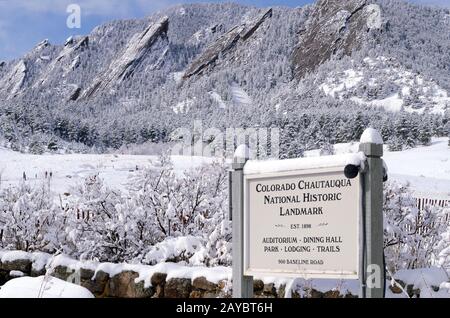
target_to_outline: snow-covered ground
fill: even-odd
[[[44,155],[40,156],[27,154],[23,154],[0,148],[0,186],[5,187],[18,184],[23,178],[24,171],[27,179],[32,182],[42,182],[45,178],[45,172],[49,178],[52,173],[51,188],[55,193],[62,194],[69,191],[70,187],[90,175],[97,174],[112,188],[124,189],[130,176],[144,167],[152,165],[152,161],[157,159],[153,156],[115,155],[86,155],[82,154],[60,155]],[[390,179],[409,183],[417,196],[426,197],[432,199],[445,199],[450,200],[450,148],[448,144],[448,138],[434,138],[430,146],[412,149],[399,152],[393,152],[385,151],[384,159],[388,166]],[[212,160],[207,158],[195,157],[184,157],[176,156],[172,158],[175,168],[180,171],[199,166]],[[358,152],[359,143],[335,145],[336,154],[353,153]],[[305,154],[309,157],[318,156],[320,151],[310,151]]]
[[[401,152],[388,152],[385,156],[385,160],[389,168],[391,178],[398,181],[405,182],[409,182],[418,197],[425,197],[439,199],[445,199],[450,200],[450,148],[448,145],[448,138],[434,139],[431,145],[427,147],[422,147],[408,150]]]

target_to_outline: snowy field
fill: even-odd
[[[124,190],[130,176],[145,167],[151,166],[158,157],[152,156],[118,155],[91,155],[81,154],[59,155],[34,155],[18,153],[4,148],[0,148],[0,186],[5,187],[17,185],[22,181],[25,173],[27,180],[38,184],[46,180],[50,180],[51,184],[51,189],[57,194],[62,194],[70,191],[71,186],[83,181],[86,177],[97,174],[105,181],[108,186]],[[176,156],[172,158],[175,169],[181,171],[194,167],[197,167],[210,160],[206,158],[196,157],[178,157]]]
[[[81,181],[90,175],[97,174],[112,188],[124,189],[130,176],[144,167],[152,165],[156,157],[152,156],[117,155],[86,155],[82,154],[60,155],[34,155],[17,153],[0,147],[0,186],[5,187],[18,184],[23,178],[24,172],[28,181],[40,183],[51,175],[51,188],[57,194],[62,194],[70,191],[70,187]],[[388,166],[390,179],[410,183],[413,190],[417,196],[439,199],[450,199],[450,148],[448,144],[448,138],[434,138],[430,146],[412,149],[399,152],[390,152],[386,150],[384,158]],[[180,157],[176,156],[172,158],[175,168],[180,171],[199,166],[203,163],[210,162],[210,158],[192,157]],[[336,154],[353,153],[358,151],[358,143],[335,145]],[[309,157],[318,156],[319,151],[310,151],[305,154]]]

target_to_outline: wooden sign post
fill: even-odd
[[[361,278],[361,296],[364,298],[383,298],[385,290],[385,276],[383,228],[383,182],[387,177],[381,157],[383,156],[383,141],[379,132],[369,128],[363,134],[361,138],[360,149],[367,158],[365,172],[362,177],[363,181],[362,185],[364,194],[363,200],[364,230],[364,241],[363,239],[364,249],[363,262],[365,270]]]
[[[244,275],[244,171],[244,167],[249,158],[249,152],[246,146],[241,146],[237,150],[233,160],[230,184],[231,184],[230,198],[230,216],[232,220],[233,227],[232,232],[233,236],[232,247],[233,264],[232,268],[233,276],[233,298],[253,298],[253,277]]]
[[[233,223],[233,298],[253,298],[253,276],[278,276],[285,277],[349,279],[361,279],[361,297],[379,298],[384,296],[383,219],[382,211],[384,170],[382,158],[383,150],[381,136],[374,129],[369,129],[362,135],[360,153],[334,156],[275,161],[250,161],[247,148],[243,145],[237,150],[230,175],[230,217]]]

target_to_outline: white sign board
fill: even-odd
[[[360,178],[347,179],[344,174],[344,166],[335,168],[304,170],[265,174],[245,174],[244,183],[244,271],[246,276],[275,276],[308,278],[336,278],[357,279],[359,272],[359,258],[361,194]]]

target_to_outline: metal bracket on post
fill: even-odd
[[[360,150],[364,153],[367,158],[367,169],[364,174],[363,179],[363,207],[365,242],[363,259],[364,271],[362,274],[363,297],[372,298],[383,298],[386,284],[385,276],[384,257],[383,202],[383,182],[387,176],[383,163],[383,143],[382,138],[379,132],[369,127],[363,134],[361,138]]]
[[[232,268],[233,280],[233,298],[253,298],[253,277],[244,276],[244,167],[249,158],[249,150],[245,145],[241,145],[237,149],[233,160],[230,183],[231,187],[230,196],[230,216],[232,220],[232,230],[233,234],[232,245],[233,264]]]

